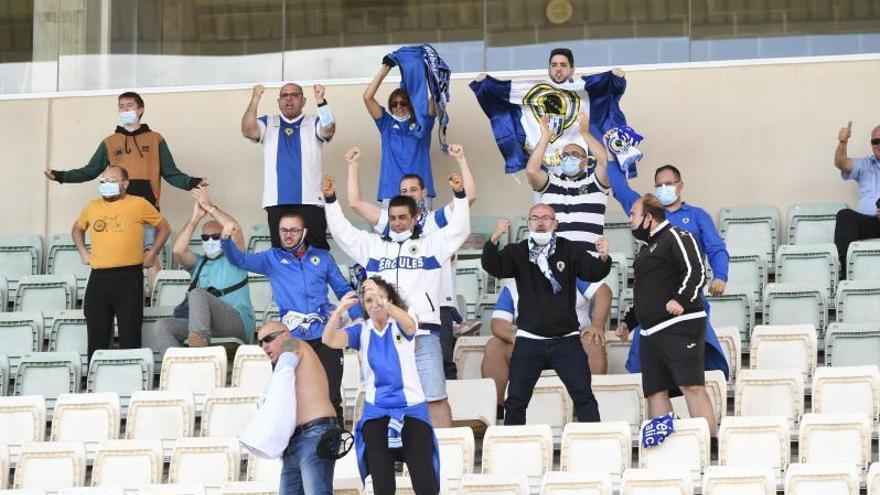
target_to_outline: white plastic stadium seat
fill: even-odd
[[[539,377],[534,388],[532,396],[526,411],[526,424],[548,424],[551,428],[554,438],[558,441],[562,434],[563,427],[573,421],[573,403],[561,379],[557,376]]]
[[[250,455],[247,462],[246,477],[246,481],[269,481],[276,482],[279,480],[283,467],[281,459],[265,459],[255,455]],[[341,466],[342,460],[338,460],[334,472],[334,477]],[[349,454],[353,453],[355,449],[352,448]],[[359,477],[357,482],[361,483]],[[355,462],[355,470],[357,466]]]
[[[232,437],[219,438],[183,438],[178,440],[172,453],[169,471],[169,482],[185,484],[203,484],[209,489],[221,487],[225,483],[231,481],[237,481],[240,469],[240,447],[237,439]]]
[[[757,250],[746,250],[730,253],[729,257],[728,280],[727,284],[731,289],[748,294],[758,306],[763,300],[763,293],[768,281],[768,268],[767,255]]]
[[[862,472],[866,471],[871,459],[871,422],[868,417],[860,414],[820,414],[808,413],[802,417],[799,430],[799,463],[832,464],[840,463],[855,466]]]
[[[126,409],[132,394],[138,391],[151,389],[153,381],[153,352],[145,347],[140,349],[124,349],[98,350],[93,354],[88,368],[87,387],[87,392],[115,392],[120,396],[121,406]]]
[[[824,367],[818,368],[813,378],[812,391],[812,412],[828,414],[843,414],[850,413],[863,414],[875,423],[880,419],[880,372],[877,365],[862,366]]]
[[[58,398],[53,413],[50,440],[55,441],[81,441],[85,443],[87,452],[93,452],[99,441],[119,438],[120,427],[120,403],[118,395],[112,392],[103,393],[75,393],[61,394]]]
[[[826,301],[832,301],[839,276],[839,260],[836,246],[832,243],[827,244],[801,245],[780,245],[776,255],[776,282],[785,283],[799,283],[819,285],[825,289]]]
[[[750,356],[750,369],[795,370],[800,372],[806,377],[810,377],[817,366],[817,338],[815,326],[809,324],[787,325],[757,326],[752,334]]]
[[[351,418],[358,391],[361,387],[362,375],[359,352],[350,350],[343,351],[343,374],[341,383],[344,414],[345,418]]]
[[[40,311],[34,312],[0,312],[0,349],[9,358],[12,374],[16,371],[22,355],[34,352],[39,352],[42,348],[44,327],[43,322],[43,316]]]
[[[567,495],[575,493],[582,495],[612,495],[612,485],[610,476],[606,473],[597,472],[547,472],[542,479],[539,495]]]
[[[40,235],[9,235],[0,235],[0,271],[9,281],[10,296],[14,296],[20,277],[40,273],[42,268],[42,249],[43,243]]]
[[[723,295],[717,296],[706,294],[706,298],[710,305],[710,321],[714,329],[726,327],[737,327],[740,332],[740,339],[743,344],[748,342],[755,323],[755,307],[752,296],[735,288],[728,288]]]
[[[73,274],[77,282],[77,299],[82,299],[83,297],[88,278],[91,271],[90,267],[82,262],[78,249],[71,238],[70,234],[54,234],[50,240],[47,258],[47,268],[46,273],[51,274]],[[90,243],[86,242],[87,249],[91,248]]]
[[[452,412],[454,422],[466,422],[477,421],[487,426],[494,425],[497,411],[496,406],[496,400],[497,392],[494,380],[488,378],[475,380],[447,380],[447,389],[448,399]],[[355,413],[355,418],[359,417]]]
[[[642,391],[641,374],[623,374],[621,375],[593,375],[591,384],[593,393],[599,405],[600,416],[603,421],[627,421],[635,433],[647,416],[646,403]]]
[[[15,297],[15,302],[14,306],[16,311],[40,311],[47,316],[66,309],[71,309],[75,307],[77,290],[76,279],[72,274],[56,274],[54,275],[29,275],[21,277]]]
[[[737,467],[709,466],[702,480],[702,495],[776,495],[776,475],[770,468],[754,467]]]
[[[200,412],[208,393],[215,389],[225,386],[227,367],[227,355],[225,349],[220,346],[210,346],[197,348],[172,347],[167,350],[164,357],[160,377],[160,389],[169,391],[184,390],[192,391],[196,401],[196,411]]]
[[[621,341],[615,331],[605,331],[605,349],[607,360],[607,374],[624,374],[628,373],[625,366],[628,358],[631,344],[631,340]]]
[[[502,474],[507,475],[524,474],[531,477],[539,477],[552,468],[553,452],[552,434],[549,425],[520,425],[516,426],[491,426],[487,429],[483,440],[482,457],[482,474]]]
[[[791,464],[786,472],[784,486],[786,495],[859,495],[859,479],[857,469],[853,466],[838,464],[827,465],[823,464]]]
[[[161,440],[156,439],[146,439],[142,440],[109,440],[100,443],[96,451],[92,471],[91,480],[92,486],[119,486],[130,489],[161,482],[163,467],[163,453]]]
[[[846,280],[840,282],[837,293],[836,308],[837,321],[847,323],[875,323],[880,322],[880,277],[871,280],[857,281]]]
[[[7,446],[4,444],[0,444],[0,490],[6,490],[9,471],[10,458]]]
[[[691,475],[688,471],[677,469],[630,469],[625,471],[621,479],[619,495],[693,495],[693,487]]]
[[[47,329],[48,337],[48,352],[76,352],[80,354],[82,372],[88,372],[88,338],[86,321],[83,310],[64,310],[54,315],[51,328]]]
[[[724,374],[721,370],[711,370],[705,372],[705,388],[711,402],[716,422],[716,426],[719,425],[723,417],[726,416],[728,391],[727,383]],[[678,418],[689,418],[690,416],[684,396],[679,396],[672,399],[673,411]]]
[[[481,373],[481,365],[486,344],[491,337],[484,336],[466,337],[462,336],[456,340],[453,352],[453,357],[457,370],[457,375],[459,379],[477,379],[482,378]]]
[[[0,398],[0,444],[6,444],[10,450],[10,455],[16,456],[22,445],[32,442],[40,442],[44,440],[46,425],[46,404],[43,396],[31,395],[29,396],[12,397],[6,396]]]
[[[248,253],[254,253],[263,251],[267,249],[271,248],[271,239],[267,224],[254,224],[249,227],[247,236],[248,240],[247,249]]]
[[[768,325],[780,325],[811,324],[818,329],[824,329],[828,314],[824,289],[817,285],[803,284],[793,284],[771,283],[766,286],[763,310],[763,324]]]
[[[143,307],[142,330],[142,335],[146,335],[155,332],[155,327],[160,320],[167,318],[172,317],[174,312],[174,307],[160,306]],[[152,352],[154,364],[153,368],[157,371],[161,369],[162,356],[158,351]]]
[[[788,242],[793,245],[807,245],[827,243],[833,242],[837,211],[848,208],[845,203],[801,203],[792,205],[789,209],[787,223],[789,227]]]
[[[85,485],[86,461],[84,446],[79,442],[39,442],[23,446],[20,452],[14,475],[13,488],[54,490]]]
[[[765,416],[780,415],[786,417],[791,425],[796,425],[804,409],[804,378],[802,374],[796,371],[772,370],[742,370],[736,382],[735,411],[736,416]]]
[[[880,243],[875,240],[869,241],[858,241],[850,243],[847,252],[847,267],[842,267],[841,270],[847,270],[847,279],[852,281],[865,280],[876,280],[880,273]]]
[[[256,414],[260,403],[260,391],[255,389],[225,388],[217,388],[210,392],[205,401],[200,428],[202,437],[233,437],[238,436]]]
[[[15,384],[15,395],[41,395],[46,397],[50,410],[54,405],[55,400],[61,393],[73,393],[78,391],[82,373],[79,353],[63,352],[52,353],[48,352],[41,352],[24,355],[21,359],[16,375]]]
[[[772,469],[776,476],[781,475],[787,467],[791,459],[790,442],[791,435],[788,420],[782,416],[749,416],[745,417],[730,416],[723,418],[718,435],[718,464],[722,466],[737,467],[747,467],[758,466]]]
[[[241,388],[252,388],[260,390],[264,388],[272,374],[272,368],[270,360],[263,350],[257,345],[243,345],[236,349],[232,372],[231,386]]]
[[[191,282],[191,277],[188,271],[182,270],[160,270],[155,279],[151,300],[152,300],[152,306],[161,306],[174,307],[181,303],[185,297],[188,288]]]
[[[732,377],[731,381],[734,381],[742,365],[742,336],[740,331],[737,327],[731,326],[726,326],[722,327],[714,327],[714,330],[723,350],[728,363],[730,375]],[[715,308],[712,307],[713,313]]]
[[[663,444],[656,447],[646,448],[639,442],[639,469],[681,469],[688,470],[692,476],[702,474],[703,470],[709,465],[710,451],[709,428],[704,418],[674,419],[674,433],[667,437]]]
[[[485,494],[500,495],[526,495],[530,494],[528,478],[522,474],[489,475],[485,474],[472,474],[466,476],[462,481],[459,490],[459,495],[481,495]]]
[[[459,484],[464,475],[473,473],[475,454],[474,436],[472,428],[462,427],[453,428],[438,428],[434,430],[439,449],[441,484],[448,483],[453,480],[455,485]]]
[[[867,495],[880,495],[880,463],[873,463],[870,467],[867,474]]]
[[[127,416],[125,439],[149,439],[156,438],[168,442],[193,435],[195,418],[193,393],[189,391],[139,391],[132,394]]]
[[[632,433],[630,423],[623,421],[603,421],[594,423],[571,422],[565,425],[561,442],[560,467],[561,471],[580,472],[591,470],[606,472],[618,477],[627,469],[631,468]]]
[[[726,244],[727,248],[731,253],[743,250],[760,250],[771,264],[779,241],[779,214],[776,206],[743,206],[739,207],[728,207],[722,208],[719,214],[719,231]]]
[[[868,365],[880,363],[880,322],[868,324],[844,323],[834,322],[827,327],[825,338],[825,362],[827,366],[845,366]]]
[[[619,252],[611,253],[612,264],[608,275],[601,281],[610,288],[612,293],[611,311],[610,315],[616,315],[621,314],[621,301],[627,291],[628,283],[628,270],[631,263],[630,259],[623,253]]]
[[[260,310],[255,310],[255,318],[258,325],[262,323],[263,319],[262,308],[265,308],[273,299],[271,287],[269,280],[267,276],[253,273],[248,273],[248,286],[250,293],[251,300],[253,308],[260,308]]]

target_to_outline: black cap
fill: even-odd
[[[552,58],[557,55],[561,55],[565,56],[568,60],[570,65],[574,67],[573,56],[572,51],[567,48],[556,48],[551,51],[550,56],[548,62],[552,61]]]

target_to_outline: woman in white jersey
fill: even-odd
[[[340,349],[347,347],[359,351],[363,370],[364,386],[366,394],[364,412],[355,429],[355,442],[361,478],[371,475],[375,495],[394,494],[396,490],[394,463],[399,460],[407,464],[414,490],[417,495],[436,495],[439,491],[439,456],[425,398],[420,384],[415,358],[415,334],[418,322],[407,312],[405,304],[393,286],[378,277],[371,277],[362,284],[363,293],[360,301],[369,319],[340,329],[342,315],[360,300],[353,292],[345,295],[326,324],[322,339],[327,346]]]

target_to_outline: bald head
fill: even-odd
[[[288,83],[281,87],[278,100],[279,108],[283,116],[289,120],[299,117],[305,104],[306,100],[304,96],[302,87],[295,83]]]
[[[223,227],[219,222],[215,220],[211,220],[207,222],[202,226],[202,234],[204,235],[221,234]]]
[[[258,331],[257,335],[258,343],[262,349],[267,355],[274,366],[279,357],[282,352],[282,348],[285,341],[290,338],[289,330],[286,325],[278,321],[271,321],[262,326]]]

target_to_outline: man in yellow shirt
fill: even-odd
[[[125,194],[129,183],[127,170],[118,166],[108,166],[100,176],[99,190],[102,197],[88,203],[73,226],[71,234],[84,264],[92,267],[84,298],[84,311],[87,325],[89,358],[95,350],[109,348],[113,335],[113,317],[117,319],[120,348],[140,348],[144,298],[143,268],[154,266],[159,249],[166,243],[171,231],[170,226],[153,205],[143,198]],[[147,252],[143,250],[144,230],[146,224],[156,229],[156,240]],[[85,245],[85,235],[88,230],[92,246],[91,253]]]

